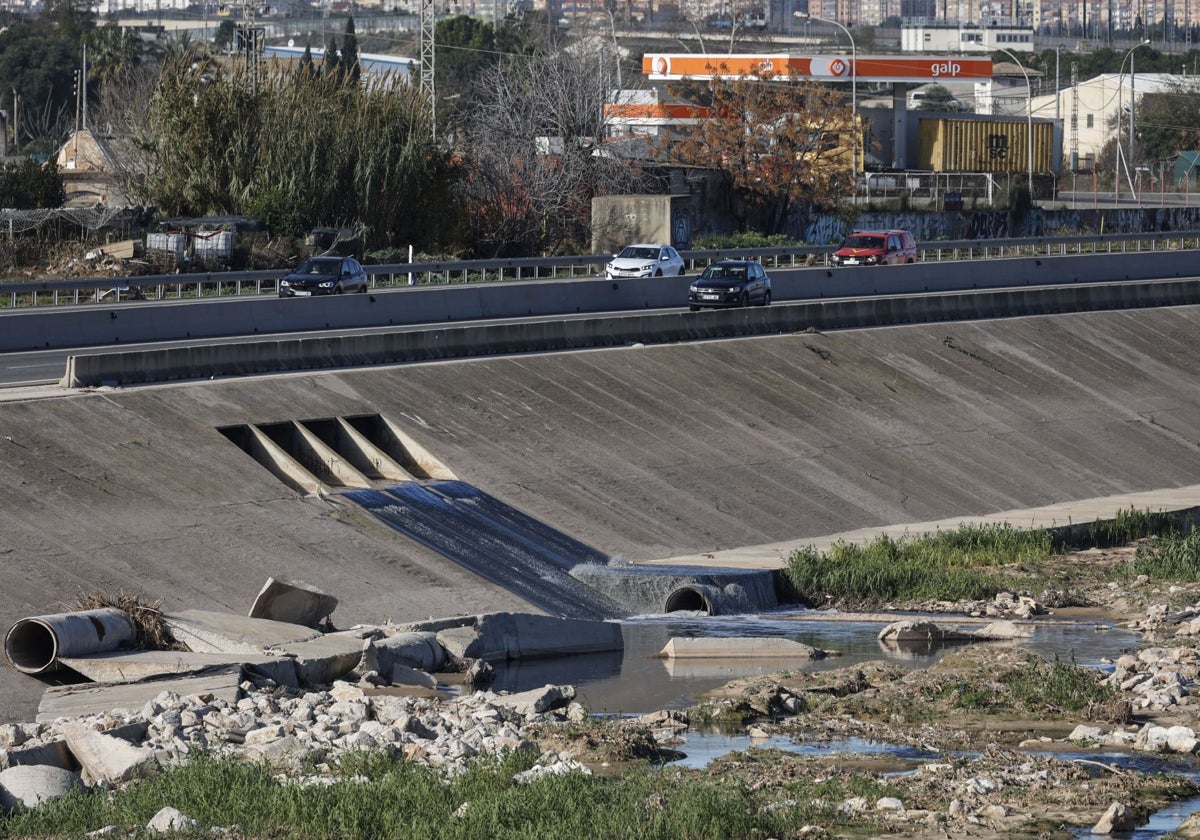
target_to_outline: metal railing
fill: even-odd
[[[277,294],[277,281],[286,274],[286,269],[150,275],[124,277],[0,283],[0,309],[10,309],[143,300],[182,300]],[[514,282],[600,276],[611,255],[576,256],[364,265],[374,289],[495,282]],[[1149,233],[918,242],[919,261],[967,260],[1029,256],[1057,256],[1193,249],[1200,246],[1200,230]],[[783,247],[681,251],[689,273],[701,270],[713,260],[735,258],[760,260],[767,268],[787,269],[830,265],[829,258],[837,246],[791,246]]]

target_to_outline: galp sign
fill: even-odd
[[[944,62],[936,62],[931,65],[930,70],[932,77],[937,78],[943,76],[947,76],[954,77],[958,76],[962,69],[959,63],[952,61],[946,61]]]

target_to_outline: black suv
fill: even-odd
[[[368,292],[368,278],[361,264],[353,257],[320,256],[305,258],[296,269],[280,280],[278,290],[279,297],[290,297],[337,294],[352,292]]]
[[[690,286],[688,299],[691,311],[696,312],[702,307],[727,307],[755,305],[769,305],[771,301],[771,280],[759,262],[744,260],[723,260],[710,264]]]

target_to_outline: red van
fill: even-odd
[[[857,231],[848,236],[839,249],[832,257],[832,261],[835,266],[881,265],[915,263],[917,259],[915,239],[910,232],[901,230],[889,230],[887,231]]]

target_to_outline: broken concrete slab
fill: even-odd
[[[72,723],[61,728],[68,746],[82,768],[81,775],[88,787],[98,783],[111,783],[124,782],[157,768],[157,761],[153,750],[135,745],[115,736],[108,735],[79,723]]]
[[[327,685],[347,675],[357,667],[372,642],[353,635],[329,634],[306,640],[276,645],[270,650],[293,658],[299,685],[312,686]]]
[[[299,581],[282,581],[270,576],[256,598],[249,613],[249,617],[280,621],[315,628],[334,611],[338,603],[337,598],[309,584]]]
[[[975,638],[972,633],[942,627],[932,621],[910,620],[904,620],[888,624],[881,629],[877,637],[879,641],[886,644],[905,645],[971,641]]]
[[[374,641],[374,648],[378,672],[387,675],[394,666],[405,666],[431,672],[440,670],[446,662],[446,652],[433,632],[405,632],[388,636]]]
[[[47,765],[21,765],[0,771],[0,809],[8,811],[20,805],[32,808],[43,802],[57,798],[73,789],[83,786],[79,774],[55,766]]]
[[[38,723],[48,723],[60,718],[75,718],[122,709],[136,712],[164,691],[171,691],[181,695],[218,699],[234,704],[239,700],[242,668],[231,667],[224,670],[190,677],[108,685],[88,684],[47,688],[42,698],[36,718]]]
[[[818,660],[830,655],[826,651],[788,639],[773,637],[714,637],[706,638],[672,637],[658,655],[667,659],[690,658],[721,658],[725,659],[760,658],[776,658],[796,660]]]
[[[255,654],[276,646],[306,641],[321,636],[319,631],[301,625],[214,611],[186,610],[179,612],[162,614],[162,619],[175,639],[193,652],[248,654]]]
[[[254,654],[203,653],[188,651],[136,651],[59,659],[61,663],[96,683],[111,684],[141,681],[174,674],[200,673],[215,667],[246,666],[282,685],[297,686],[297,680],[294,661],[288,657],[261,652]]]
[[[540,688],[514,694],[489,696],[490,702],[494,705],[508,708],[527,717],[539,714],[566,705],[575,698],[576,692],[574,686],[566,685],[552,685],[548,684]]]
[[[65,741],[59,740],[37,746],[14,748],[0,751],[0,769],[17,766],[48,765],[75,772],[79,769],[78,763],[67,747]]]
[[[978,640],[996,641],[1028,638],[1033,635],[1033,627],[1020,625],[1010,620],[999,620],[988,624],[974,631],[970,635]]]
[[[473,624],[441,630],[437,634],[438,641],[447,652],[462,659],[480,659],[491,662],[549,657],[587,653],[623,650],[624,643],[620,625],[616,623],[518,613],[495,613],[476,616]]]
[[[903,620],[886,625],[878,634],[878,640],[885,645],[894,646],[906,646],[935,644],[952,644],[982,641],[999,641],[1026,638],[1032,634],[1032,628],[1024,627],[1008,620],[995,621],[975,630],[965,630],[943,627],[931,621],[917,620]]]
[[[431,689],[437,689],[437,682],[436,678],[424,671],[401,664],[395,664],[388,675],[390,684],[394,686],[403,685],[419,686]]]

